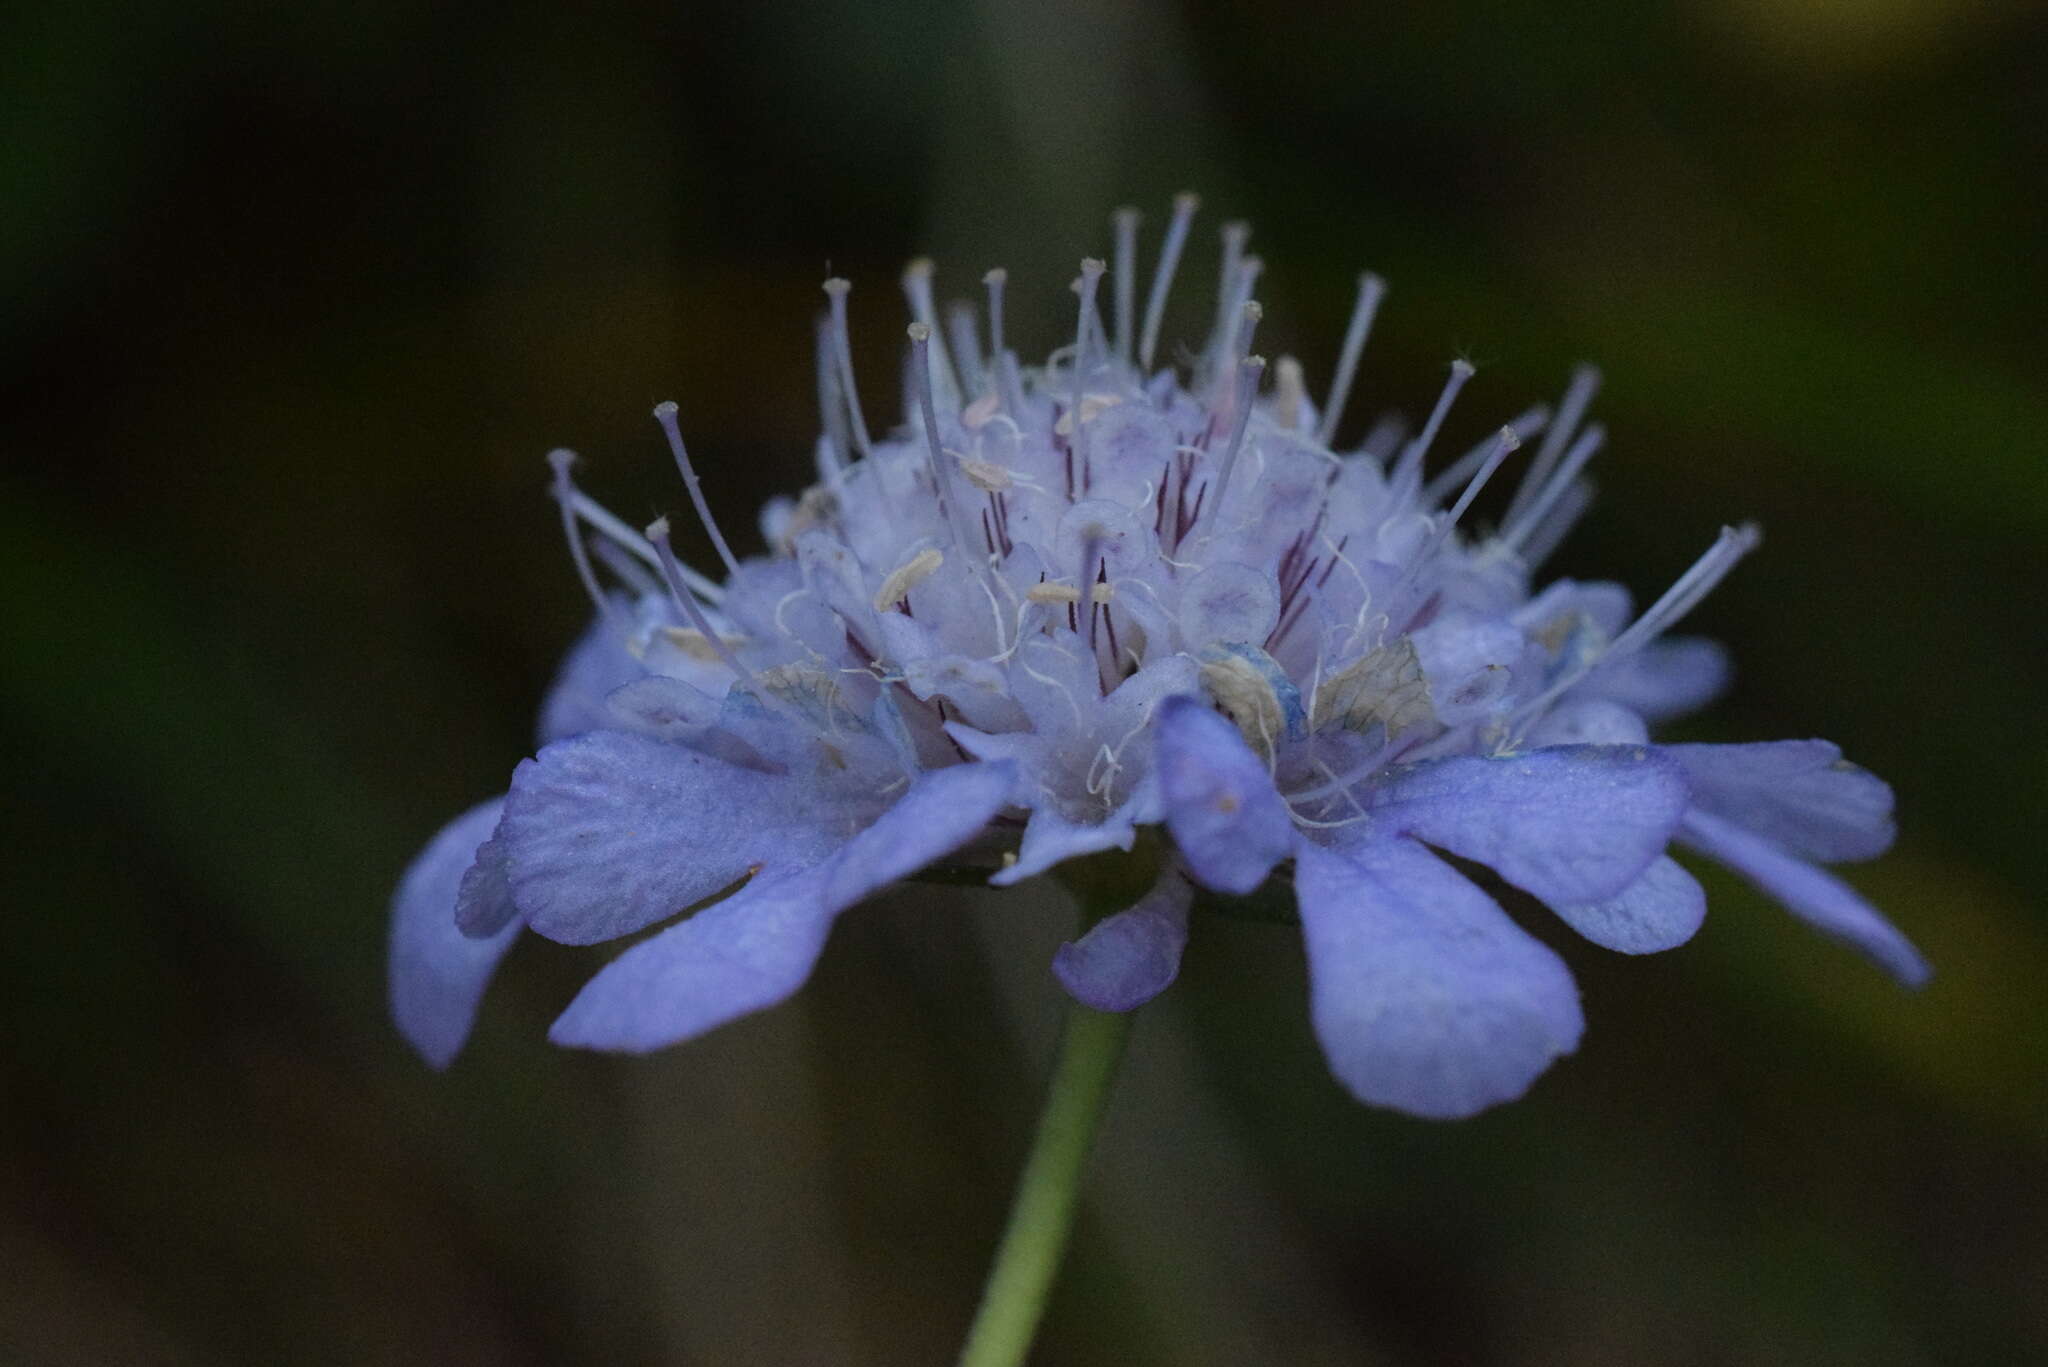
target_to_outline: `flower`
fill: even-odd
[[[391,993],[400,1027],[428,1060],[444,1065],[464,1042],[486,981],[521,926],[570,945],[615,940],[697,909],[609,962],[552,1026],[558,1044],[636,1052],[665,1047],[786,999],[809,975],[836,915],[879,887],[960,853],[1007,886],[1086,854],[1132,848],[1147,825],[1168,836],[1151,891],[1059,951],[1052,972],[1086,1006],[1129,1011],[1174,980],[1196,892],[1248,895],[1289,864],[1307,954],[1312,1022],[1335,1076],[1359,1099],[1426,1117],[1460,1117],[1518,1096],[1583,1033],[1570,971],[1445,854],[1490,869],[1601,947],[1635,955],[1681,945],[1702,923],[1704,892],[1666,850],[1674,841],[1734,869],[1805,919],[1917,984],[1928,967],[1895,929],[1821,864],[1874,857],[1892,840],[1890,789],[1821,741],[1658,746],[1648,727],[1711,699],[1728,672],[1718,647],[1667,633],[1759,540],[1753,528],[1728,529],[1662,597],[1639,613],[1618,585],[1533,578],[1589,501],[1581,473],[1604,439],[1584,418],[1598,375],[1582,369],[1555,410],[1531,409],[1432,475],[1428,458],[1472,367],[1458,362],[1418,431],[1384,419],[1355,451],[1330,449],[1384,287],[1364,275],[1327,401],[1311,402],[1298,364],[1252,355],[1259,264],[1240,225],[1226,227],[1215,327],[1187,368],[1155,368],[1160,319],[1196,205],[1176,200],[1141,320],[1135,305],[1136,214],[1116,215],[1112,307],[1098,307],[1105,263],[1082,263],[1076,336],[1041,368],[1023,368],[1003,337],[1004,273],[988,274],[986,322],[960,304],[937,331],[929,263],[911,266],[907,424],[881,441],[870,437],[849,361],[846,281],[828,280],[829,320],[821,324],[818,484],[762,516],[769,554],[739,560],[714,521],[669,403],[654,412],[727,576],[717,583],[676,561],[664,522],[636,534],[574,486],[568,452],[552,456],[563,528],[598,615],[547,696],[538,754],[517,766],[506,796],[458,816],[408,870],[395,896]],[[1463,520],[1480,490],[1533,441],[1517,489],[1491,532]]]

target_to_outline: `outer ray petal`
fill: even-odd
[[[1737,824],[1802,858],[1828,863],[1874,858],[1889,848],[1895,836],[1892,790],[1880,778],[1842,759],[1839,748],[1823,739],[1724,745],[1685,744],[1662,747],[1683,766],[1693,791],[1693,807]]]
[[[1052,966],[1055,977],[1076,1000],[1096,1010],[1110,1012],[1131,1011],[1164,991],[1176,977],[1188,936],[1188,917],[1194,890],[1178,870],[1169,866],[1152,889],[1134,905],[1097,923],[1079,941],[1063,944],[1056,953]]]
[[[695,751],[625,732],[599,731],[558,742],[516,768],[501,830],[513,898],[534,930],[565,943],[593,943],[633,932],[682,910],[753,871],[791,873],[821,861],[850,831],[851,819],[835,811],[829,795],[798,779],[741,768]]]
[[[1654,953],[1676,947],[1690,940],[1703,922],[1707,905],[1704,891],[1693,877],[1668,856],[1658,856],[1636,880],[1614,897],[1600,902],[1552,907],[1557,914],[1588,940],[1605,948],[1628,954]]]
[[[732,896],[621,954],[590,981],[553,1025],[549,1036],[556,1044],[641,1053],[688,1040],[741,1016],[778,1004],[796,991],[811,973],[836,914],[877,889],[970,841],[1003,806],[1013,777],[1005,763],[954,766],[925,775],[884,815],[821,863],[802,871],[766,873]]]
[[[1420,764],[1379,785],[1373,794],[1374,831],[1399,831],[1494,868],[1503,878],[1554,906],[1592,903],[1619,895],[1662,852],[1684,808],[1688,791],[1676,763],[1639,746],[1560,746],[1503,758],[1453,757]]]
[[[432,1066],[444,1069],[460,1050],[471,1030],[484,988],[518,932],[517,922],[507,917],[496,933],[482,939],[466,936],[455,925],[456,898],[479,849],[499,820],[505,799],[499,798],[480,804],[451,821],[429,843],[402,876],[393,899],[388,962],[388,989],[391,1008],[400,1032]]]
[[[1718,643],[1704,638],[1678,636],[1653,641],[1617,665],[1599,670],[1583,688],[1623,704],[1655,723],[1698,711],[1724,692],[1734,671],[1725,650]]]
[[[1684,841],[1734,870],[1807,923],[1862,950],[1907,986],[1922,986],[1932,974],[1931,966],[1905,936],[1843,881],[1754,833],[1711,813],[1695,810],[1687,813],[1682,832]]]
[[[1157,773],[1167,825],[1188,866],[1200,882],[1216,890],[1242,895],[1257,889],[1277,862],[1289,855],[1293,828],[1286,808],[1275,791],[1266,766],[1246,744],[1236,726],[1194,699],[1176,696],[1161,703],[1156,716]]]
[[[1029,815],[1019,848],[1017,862],[994,874],[989,881],[996,886],[1010,886],[1047,870],[1069,859],[1113,849],[1130,850],[1136,841],[1136,823],[1129,804],[1097,823],[1080,823],[1069,820],[1049,805],[1038,807]]]
[[[1562,960],[1516,926],[1485,894],[1412,840],[1394,837],[1364,842],[1341,854],[1297,839],[1296,887],[1308,957],[1312,1022],[1334,1073],[1358,1099],[1427,1118],[1460,1118],[1521,1095],[1552,1060],[1575,1049],[1584,1028],[1576,988]]]

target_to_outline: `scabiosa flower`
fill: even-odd
[[[1822,864],[1874,857],[1892,840],[1890,789],[1821,741],[1658,746],[1650,726],[1707,702],[1727,673],[1718,647],[1667,634],[1759,540],[1753,528],[1728,529],[1668,591],[1640,612],[1617,585],[1535,577],[1589,500],[1582,474],[1604,437],[1584,419],[1598,376],[1581,370],[1554,411],[1534,407],[1448,463],[1432,460],[1441,426],[1473,369],[1458,362],[1418,430],[1383,419],[1355,451],[1331,449],[1384,287],[1364,275],[1327,399],[1312,403],[1298,364],[1253,355],[1260,265],[1238,224],[1226,228],[1214,327],[1184,366],[1156,367],[1161,317],[1196,206],[1176,200],[1141,316],[1135,304],[1136,214],[1115,216],[1115,268],[1083,262],[1075,338],[1040,367],[1024,367],[1003,337],[1004,273],[988,273],[986,314],[960,303],[939,329],[928,262],[910,267],[905,426],[872,437],[849,363],[846,281],[830,280],[820,329],[818,483],[764,511],[765,554],[740,560],[713,518],[669,403],[654,412],[725,574],[719,583],[677,562],[663,521],[636,533],[576,488],[565,451],[551,458],[569,551],[598,613],[547,696],[538,754],[515,769],[508,794],[457,817],[406,872],[395,900],[390,984],[399,1025],[428,1060],[444,1065],[462,1045],[488,977],[521,926],[570,945],[628,936],[698,907],[601,969],[551,1028],[558,1044],[636,1052],[670,1046],[789,997],[810,973],[836,915],[882,885],[957,856],[1009,885],[1164,828],[1152,890],[1060,950],[1051,970],[1078,1002],[1128,1012],[1174,980],[1198,888],[1231,897],[1289,875],[1306,947],[1312,1022],[1335,1076],[1360,1099],[1424,1117],[1460,1117],[1520,1095],[1583,1031],[1570,972],[1446,855],[1487,868],[1603,948],[1635,955],[1683,944],[1705,915],[1702,888],[1666,851],[1675,842],[1731,867],[1812,924],[1861,948],[1909,984],[1928,972],[1912,945]],[[1490,532],[1465,517],[1482,489],[1519,458],[1519,487]]]

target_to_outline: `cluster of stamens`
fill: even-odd
[[[1162,321],[1197,201],[1176,199],[1140,317],[1136,307],[1138,213],[1114,215],[1113,262],[1082,262],[1074,339],[1041,366],[1024,366],[1004,339],[1005,272],[987,272],[985,309],[960,301],[938,317],[930,263],[913,263],[902,280],[910,311],[905,428],[873,439],[854,381],[846,280],[825,281],[828,308],[819,322],[817,484],[763,516],[770,554],[741,561],[714,520],[670,402],[654,411],[726,580],[720,584],[676,559],[664,520],[636,534],[573,485],[568,453],[555,453],[556,491],[577,571],[610,629],[650,675],[675,681],[660,706],[751,762],[783,768],[807,764],[887,789],[927,769],[1031,746],[1034,798],[1073,822],[1105,821],[1132,799],[1147,770],[1136,745],[1158,700],[1199,693],[1236,722],[1305,827],[1342,824],[1363,815],[1352,789],[1390,766],[1449,754],[1512,752],[1572,700],[1597,699],[1756,542],[1753,529],[1730,530],[1649,610],[1630,620],[1611,586],[1562,583],[1531,597],[1530,576],[1586,507],[1583,471],[1604,437],[1584,419],[1598,376],[1578,371],[1555,411],[1532,407],[1431,475],[1428,460],[1472,366],[1457,361],[1419,431],[1383,417],[1352,451],[1332,451],[1385,286],[1364,274],[1323,403],[1313,404],[1299,363],[1254,355],[1261,267],[1242,224],[1224,226],[1214,326],[1187,368],[1153,369]],[[1463,521],[1490,480],[1532,441],[1526,472],[1490,534],[1470,538]],[[592,550],[639,606],[605,591]],[[1108,321],[1097,303],[1105,275],[1112,283]]]

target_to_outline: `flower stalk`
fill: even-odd
[[[1104,1013],[1072,1002],[1067,1009],[1053,1076],[1004,1232],[960,1359],[961,1367],[1015,1367],[1026,1360],[1065,1251],[1077,1211],[1083,1175],[1128,1038],[1133,1013]]]

